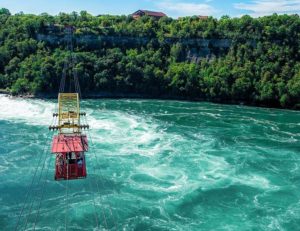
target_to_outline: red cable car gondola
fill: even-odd
[[[56,154],[55,169],[55,180],[64,180],[85,178],[87,176],[85,156],[85,152],[88,151],[88,143],[87,136],[82,133],[82,129],[86,129],[90,127],[87,125],[81,125],[80,120],[81,116],[85,116],[85,113],[80,113],[79,101],[79,97],[78,93],[59,93],[58,98],[58,112],[53,115],[58,118],[58,125],[49,127],[52,130],[58,130],[60,134],[53,136],[52,149],[52,153]]]
[[[55,176],[55,180],[61,180],[85,178],[87,174],[86,171],[86,167],[85,156],[84,152],[88,151],[87,137],[84,135],[76,135],[71,134],[65,135],[61,134],[54,137],[52,147],[52,153],[56,153]]]

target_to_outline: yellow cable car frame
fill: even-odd
[[[59,132],[62,133],[81,133],[80,118],[80,113],[79,94],[77,93],[59,93],[58,98],[58,124]]]

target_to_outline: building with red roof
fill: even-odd
[[[135,12],[132,15],[134,19],[139,19],[141,17],[146,15],[147,16],[153,17],[157,19],[159,19],[163,17],[168,16],[162,12],[158,12],[145,10],[139,10]]]

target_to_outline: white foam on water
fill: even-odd
[[[268,189],[273,189],[271,190],[277,189],[277,186],[272,185],[269,180],[264,177],[254,174],[250,174],[252,175],[242,175],[235,178],[234,179],[235,183],[239,183],[240,184],[249,186],[254,188],[258,188],[267,190]]]
[[[142,117],[129,114],[124,112],[103,110],[92,113],[90,121],[91,121],[93,138],[98,143],[105,144],[110,146],[117,147],[120,154],[124,155],[139,154],[137,155],[151,156],[156,154],[165,148],[167,148],[171,141],[168,136],[157,123],[150,118],[147,119]]]
[[[1,108],[0,113],[0,120],[3,120],[13,122],[23,122],[27,124],[34,125],[50,125],[52,118],[52,114],[55,108],[55,104],[47,101],[34,99],[26,99],[10,97],[5,95],[0,95],[0,104]]]
[[[205,116],[211,117],[215,119],[220,119],[222,115],[217,113],[202,112],[201,111],[200,115]],[[199,114],[198,112],[197,114]]]
[[[247,174],[236,174],[235,167],[228,163],[223,157],[207,155],[202,154],[200,160],[194,160],[198,161],[200,166],[198,177],[192,180],[192,182],[200,187],[204,190],[209,190],[215,188],[220,188],[227,187],[231,185],[246,185],[254,188],[258,188],[266,190],[267,189],[272,189],[274,190],[278,188],[270,183],[271,182],[266,178],[262,176],[252,173]],[[198,188],[197,187],[192,188]]]
[[[0,165],[0,173],[3,173],[5,172],[10,168],[7,166],[8,167]]]
[[[116,125],[116,124],[109,120],[104,118],[102,119],[97,119],[92,116],[87,115],[88,119],[87,119],[89,126],[90,124],[91,131],[102,129],[100,130],[106,130],[110,131],[111,130],[115,130],[117,128]]]

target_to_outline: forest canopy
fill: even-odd
[[[47,14],[35,15],[20,13],[13,15],[6,9],[0,9],[0,89],[7,89],[13,94],[42,94],[57,92],[62,74],[65,58],[71,55],[66,46],[64,29],[66,25],[74,27],[74,50],[76,57],[75,69],[78,75],[83,95],[88,96],[92,94],[137,95],[144,97],[194,99],[222,102],[243,102],[249,104],[292,108],[300,106],[300,15],[274,15],[257,18],[253,18],[247,15],[237,18],[227,17],[202,19],[194,16],[175,19],[164,17],[158,20],[145,16],[137,20],[129,16],[115,16],[105,15],[93,16],[85,12],[67,14],[63,13],[53,16]]]

